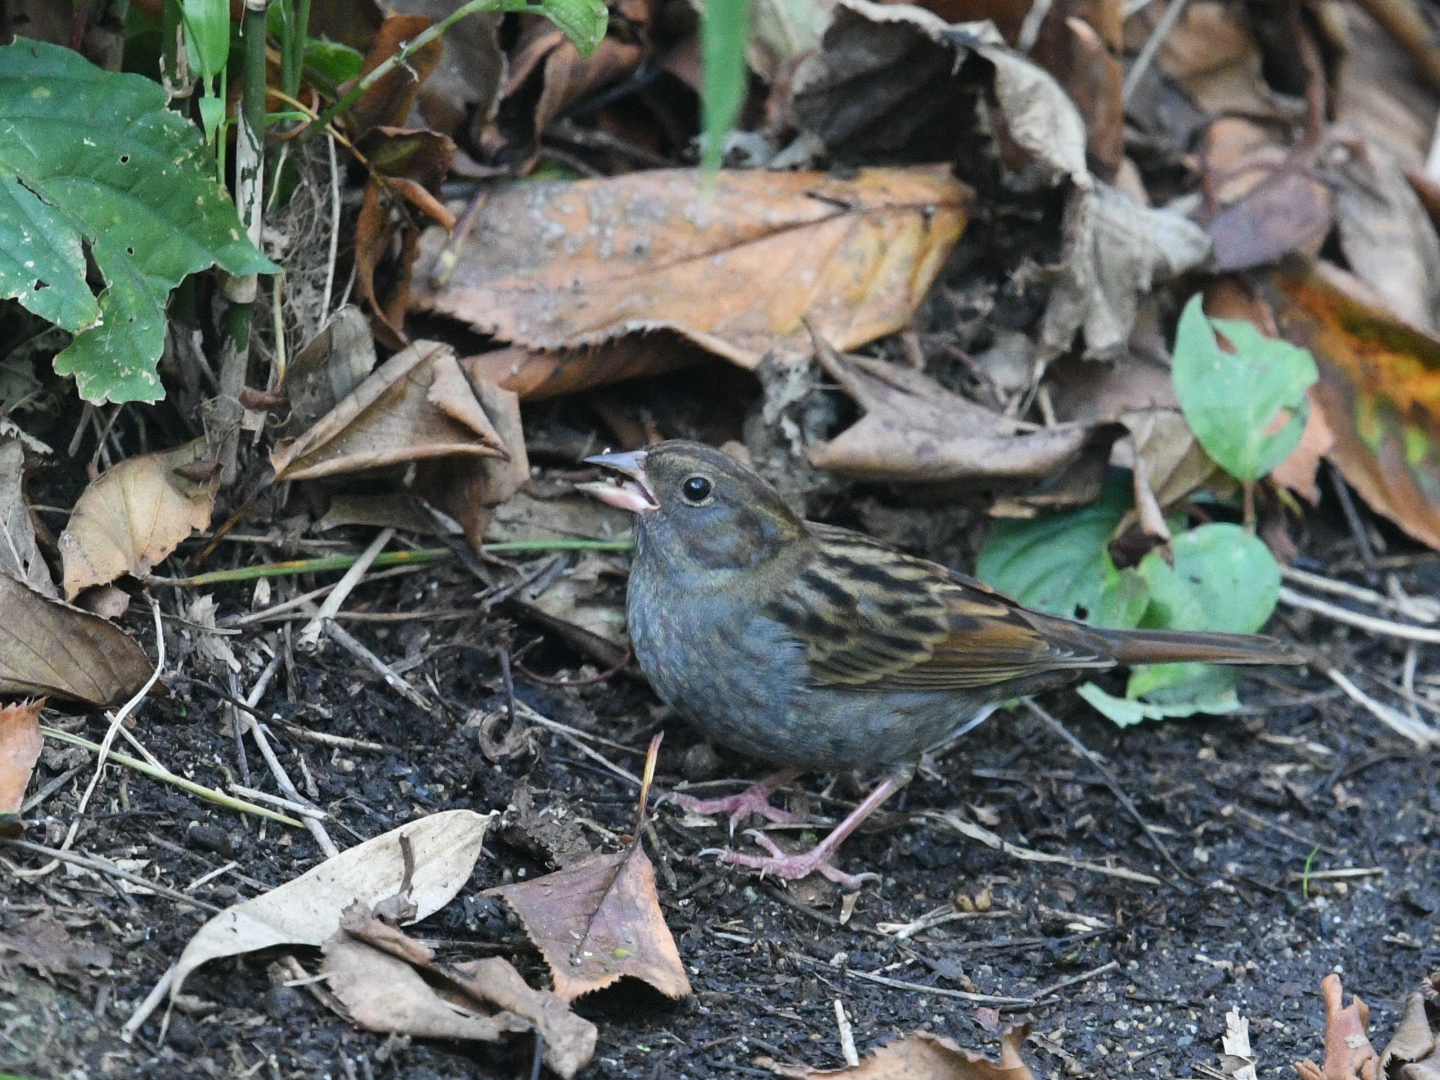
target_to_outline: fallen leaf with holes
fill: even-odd
[[[209,528],[219,477],[212,454],[203,438],[173,450],[142,455],[121,462],[95,480],[82,493],[58,542],[63,562],[64,597],[71,599],[88,586],[108,583],[125,574],[145,575],[193,532]]]
[[[1089,424],[1062,424],[1043,429],[999,415],[949,391],[921,372],[866,357],[844,356],[822,344],[816,350],[823,367],[861,407],[865,414],[857,423],[829,441],[812,447],[807,454],[815,466],[869,482],[928,482],[974,478],[1036,481],[1058,472],[1076,460],[1097,435]],[[1083,502],[1095,498],[1116,431],[1111,431],[1098,460],[1095,488]]]
[[[671,998],[679,999],[692,993],[689,981],[658,902],[653,866],[638,842],[623,852],[583,857],[556,872],[531,881],[497,887],[486,894],[500,896],[518,915],[529,936],[541,951],[551,971],[555,992],[567,1002],[629,976],[641,979]]]
[[[1325,1009],[1324,1060],[1323,1068],[1310,1061],[1296,1062],[1295,1068],[1302,1080],[1376,1080],[1378,1057],[1366,1034],[1369,1015],[1368,1007],[1362,999],[1354,997],[1350,1005],[1343,1007],[1343,990],[1340,977],[1332,972],[1322,980],[1321,986]]]
[[[429,341],[417,341],[382,364],[304,434],[278,443],[270,455],[277,482],[322,477],[440,457],[507,457],[506,445],[449,346]]]
[[[806,317],[839,348],[853,348],[905,326],[964,227],[972,193],[943,167],[860,169],[852,180],[816,173],[721,171],[711,193],[703,192],[698,170],[654,170],[595,180],[514,184],[495,190],[477,217],[453,266],[442,270],[439,257],[447,236],[439,229],[426,230],[417,267],[414,306],[464,319],[477,330],[517,344],[542,349],[574,348],[659,329],[675,331],[713,353],[752,370],[769,350],[795,360],[809,354]]]
[[[46,701],[40,700],[0,706],[0,835],[8,829],[11,835],[19,835],[18,815],[37,760],[43,748],[43,737],[39,728],[39,715]]]
[[[449,810],[417,819],[333,856],[293,880],[215,915],[191,938],[178,961],[170,993],[172,1002],[190,973],[207,961],[281,945],[320,946],[340,928],[342,912],[357,899],[371,906],[398,895],[403,885],[414,912],[412,921],[425,918],[446,905],[466,883],[479,855],[486,830],[495,814],[482,815],[466,810]]]
[[[81,939],[76,939],[47,913],[22,923],[5,933],[0,933],[0,955],[7,951],[15,953],[21,961],[46,973],[83,977],[109,968],[112,961],[110,950]]]
[[[960,1048],[951,1038],[920,1032],[908,1034],[873,1051],[857,1065],[835,1070],[823,1070],[766,1061],[773,1073],[796,1080],[815,1080],[822,1077],[843,1080],[1038,1080],[1020,1055],[1020,1048],[1030,1031],[1029,1023],[1005,1028],[1001,1033],[1001,1053],[999,1061],[991,1061],[984,1053]]]
[[[1327,264],[1318,262],[1311,271],[1275,275],[1277,321],[1285,338],[1312,351],[1319,367],[1320,381],[1311,389],[1335,442],[1327,456],[1370,507],[1425,544],[1440,548],[1440,423],[1440,339],[1398,319],[1380,298],[1351,276]]]
[[[370,1030],[424,1037],[443,1037],[497,1041],[507,1032],[538,1030],[543,1039],[543,1059],[552,1071],[569,1080],[592,1059],[597,1037],[595,1025],[577,1015],[555,993],[531,989],[507,960],[498,957],[452,964],[437,963],[429,947],[371,913],[367,906],[357,902],[344,911],[340,930],[324,944],[325,970],[332,990],[357,1024]],[[440,982],[438,988],[419,976],[421,970]],[[480,1010],[483,1006],[498,1007],[501,1011],[491,1016]]]
[[[18,579],[37,591],[51,597],[59,595],[37,544],[33,520],[24,492],[24,448],[19,439],[0,439],[0,573]]]
[[[99,706],[117,705],[131,696],[149,677],[153,668],[143,649],[123,630],[95,614],[41,595],[13,578],[0,574],[0,664],[0,695],[49,695]]]

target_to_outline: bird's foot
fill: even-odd
[[[788,880],[797,880],[816,872],[847,890],[857,890],[866,880],[879,880],[880,874],[869,872],[853,875],[841,871],[830,862],[838,844],[831,844],[828,837],[807,851],[793,854],[784,852],[767,835],[750,829],[746,834],[770,854],[766,856],[749,855],[731,850],[720,853],[723,862],[761,871],[761,876],[771,875]]]
[[[769,797],[780,786],[799,774],[797,770],[784,770],[734,795],[716,799],[703,800],[681,793],[674,794],[673,799],[682,809],[699,814],[724,814],[728,818],[730,835],[734,834],[737,824],[753,814],[777,823],[794,823],[797,819],[796,815],[770,804]]]

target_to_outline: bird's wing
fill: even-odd
[[[982,584],[848,530],[810,524],[818,554],[768,606],[765,613],[787,627],[804,645],[812,684],[824,686],[847,686],[859,690],[956,690],[982,688],[1056,670],[1109,668],[1114,664],[1077,635],[1075,641],[1056,640],[1048,617],[1031,612]]]

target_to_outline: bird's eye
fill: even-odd
[[[697,505],[705,503],[710,497],[712,490],[712,482],[704,476],[694,475],[684,480],[681,486],[681,494],[687,502]]]

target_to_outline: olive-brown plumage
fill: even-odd
[[[1281,641],[1252,635],[1107,630],[1031,610],[969,578],[849,530],[802,520],[753,469],[706,445],[677,439],[637,452],[589,459],[627,475],[624,485],[586,484],[592,494],[636,513],[636,546],[626,608],[636,658],[660,697],[717,741],[784,766],[827,769],[913,764],[925,750],[944,741],[994,703],[1059,685],[1122,664],[1194,661],[1227,664],[1304,663],[1305,652]],[[786,875],[789,867],[770,859],[764,867]],[[812,868],[833,871],[822,859]]]

